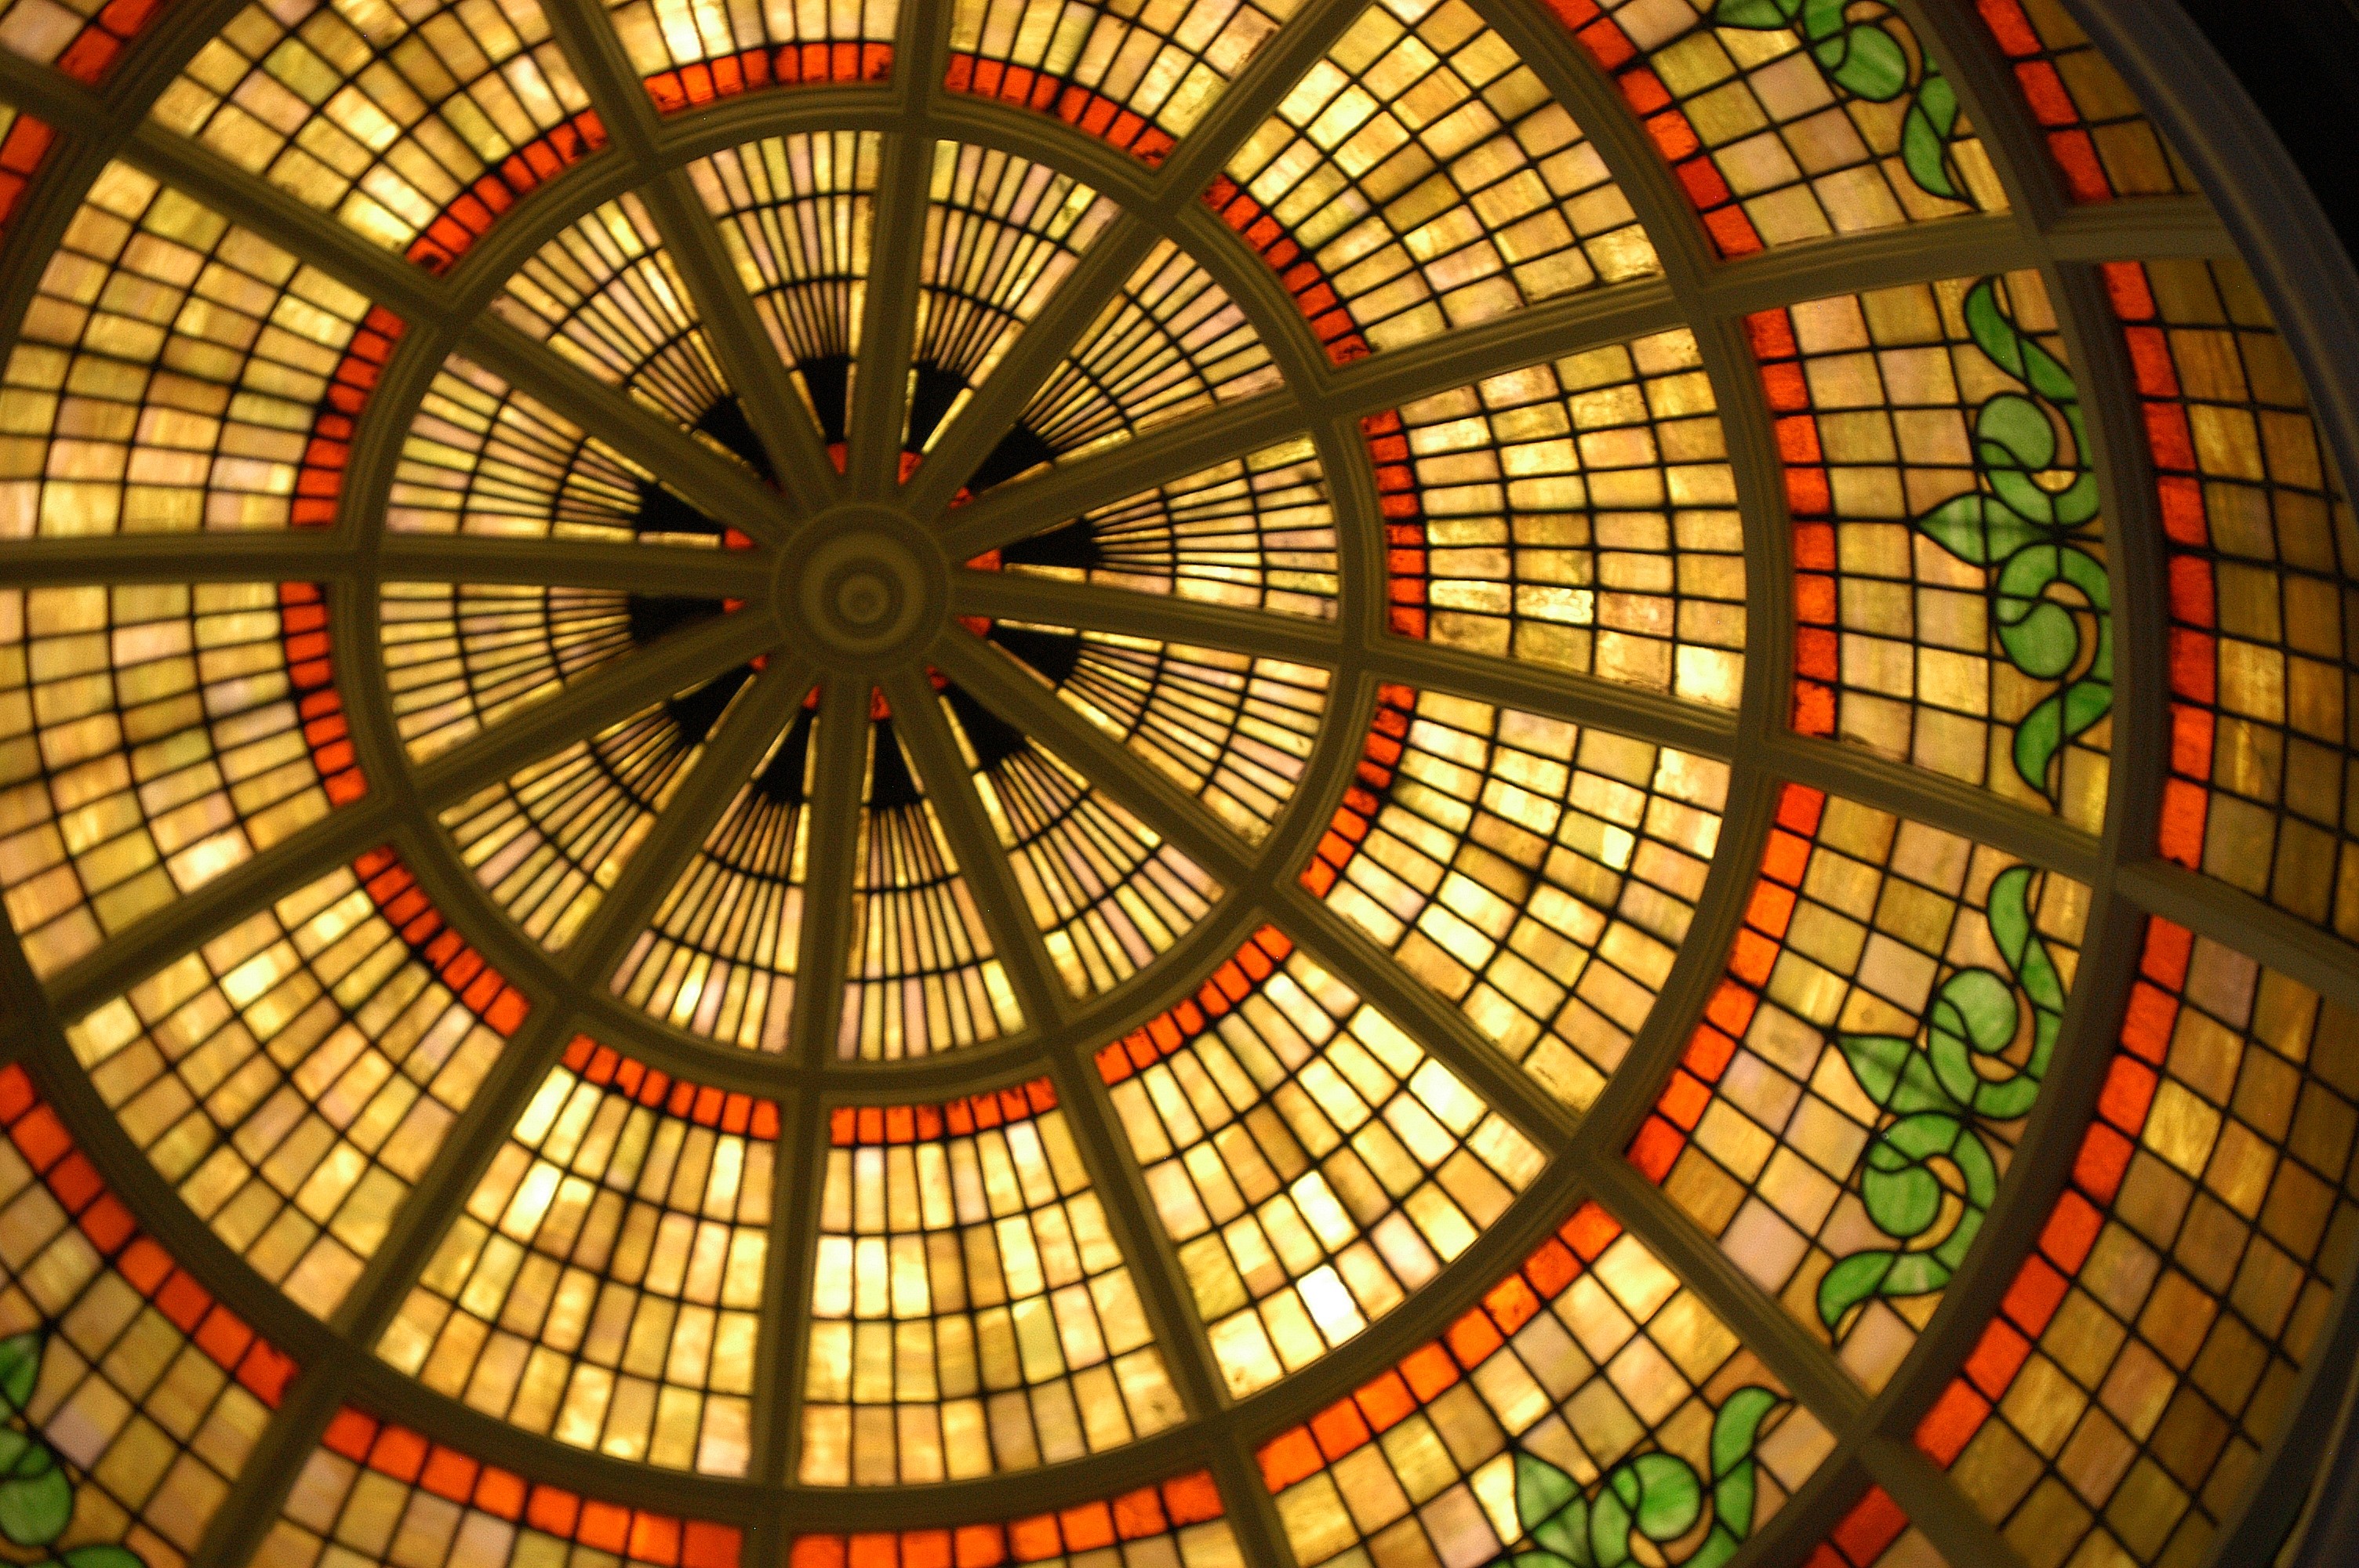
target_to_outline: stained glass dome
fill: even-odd
[[[2253,114],[2168,5],[2076,0],[0,0],[0,1531],[8,1561],[77,1568],[2079,1568],[2264,1563],[2299,1523],[2358,1346],[2359,531],[2337,473],[2358,455],[2343,265]]]

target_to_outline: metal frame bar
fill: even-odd
[[[199,1564],[243,1563],[277,1510],[293,1469],[348,1395],[455,1438],[488,1459],[604,1496],[739,1520],[755,1531],[749,1561],[776,1566],[796,1524],[961,1522],[1006,1511],[1006,1479],[886,1493],[806,1487],[791,1479],[814,1210],[807,1190],[829,1099],[948,1096],[1038,1073],[1045,1063],[1089,1158],[1192,1418],[1190,1425],[1027,1479],[1027,1503],[1081,1501],[1158,1477],[1212,1453],[1233,1522],[1254,1562],[1291,1560],[1246,1454],[1425,1339],[1529,1249],[1574,1201],[1604,1201],[1762,1354],[1837,1435],[1837,1454],[1741,1561],[1807,1546],[1871,1478],[1886,1485],[1954,1561],[2015,1563],[2015,1553],[1906,1442],[1907,1426],[1951,1375],[2045,1216],[2102,1073],[2146,910],[2221,938],[2359,1006],[2359,952],[2207,880],[2154,861],[2153,774],[2119,764],[2154,741],[2158,700],[2125,677],[2112,801],[2103,838],[1783,724],[1789,571],[1779,472],[1743,315],[1812,297],[2029,265],[2046,270],[2081,373],[2116,418],[2092,434],[2106,499],[2124,645],[2153,638],[2158,573],[2117,340],[2086,265],[2108,257],[2255,254],[2346,470],[2359,458],[2359,396],[2335,379],[2325,344],[2359,341],[2359,288],[2292,273],[2268,227],[2289,196],[2237,188],[2255,152],[2244,119],[2217,135],[2225,222],[2199,200],[2123,202],[2090,210],[2063,201],[1972,19],[1928,0],[1897,1],[1959,86],[2011,196],[2012,210],[1793,246],[1733,264],[1710,258],[1683,196],[1613,87],[1533,0],[1476,0],[1477,10],[1575,112],[1658,243],[1662,278],[1606,287],[1340,368],[1194,195],[1358,13],[1360,0],[1310,0],[1153,175],[1042,116],[952,96],[940,86],[950,7],[907,4],[889,85],[750,95],[659,121],[592,0],[544,0],[614,143],[524,201],[450,277],[439,281],[152,123],[151,101],[237,1],[193,0],[171,12],[130,54],[104,101],[57,72],[0,52],[0,95],[65,134],[19,218],[0,306],[10,336],[84,186],[124,157],[415,321],[364,424],[339,527],[312,536],[0,541],[0,575],[12,582],[246,580],[300,576],[330,587],[342,685],[372,794],[37,986],[7,943],[0,988],[45,1021],[16,1046],[144,1223],[305,1365],[198,1556]],[[1101,237],[1070,287],[944,433],[913,492],[944,503],[1158,233],[1178,239],[1215,272],[1268,339],[1285,389],[1174,424],[1005,488],[956,513],[943,538],[953,560],[1187,474],[1244,442],[1310,432],[1318,442],[1343,535],[1344,591],[1332,624],[954,571],[955,607],[970,612],[1289,656],[1334,673],[1332,718],[1289,815],[1255,848],[988,645],[951,629],[929,657],[1223,880],[1230,896],[1149,979],[1078,1002],[1065,992],[1018,896],[922,668],[883,678],[962,868],[1036,1027],[1021,1040],[889,1072],[833,1061],[864,751],[866,682],[831,676],[822,687],[792,1063],[749,1059],[647,1021],[602,996],[604,971],[773,741],[809,672],[774,654],[570,951],[552,958],[505,930],[428,816],[536,757],[777,641],[768,554],[386,535],[371,520],[416,400],[446,353],[473,356],[672,486],[766,541],[845,493],[884,498],[892,444],[858,432],[899,427],[933,137],[982,140],[1087,176],[1135,215]],[[1716,982],[1782,780],[1828,788],[1996,846],[2097,890],[2097,909],[2049,1092],[2034,1118],[1973,1258],[1901,1374],[1870,1400],[1777,1303],[1619,1158]],[[244,1270],[161,1183],[83,1083],[53,1021],[78,1015],[237,916],[392,838],[536,1008],[341,1311],[314,1323]],[[665,1066],[783,1099],[753,1473],[744,1484],[656,1473],[529,1436],[431,1394],[377,1364],[368,1348],[523,1098],[578,1028]],[[1093,1050],[1191,985],[1263,919],[1278,920],[1552,1152],[1551,1165],[1507,1217],[1439,1279],[1355,1341],[1273,1389],[1233,1400],[1222,1382],[1091,1063]],[[1737,764],[1721,848],[1694,925],[1654,1012],[1611,1085],[1574,1117],[1292,880],[1357,761],[1357,740],[1379,679],[1611,728]],[[1748,526],[1748,686],[1734,713],[1398,638],[1383,630],[1381,525],[1355,424],[1361,416],[1577,350],[1687,325],[1702,345]],[[887,134],[852,453],[840,481],[681,164],[723,146],[798,129],[856,125]],[[747,600],[747,611],[669,638],[468,744],[414,768],[406,762],[369,644],[382,580],[557,582]],[[562,223],[640,186],[785,495],[483,311],[509,271]],[[2069,0],[2190,146],[2217,112],[2176,89],[2186,65],[2134,36],[2155,17],[2138,0]]]

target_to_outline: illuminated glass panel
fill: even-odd
[[[713,546],[722,544],[723,528],[657,483],[647,472],[506,381],[461,357],[452,357],[435,376],[405,438],[389,492],[385,524],[395,531]],[[734,400],[717,405],[723,420],[737,410]],[[736,449],[751,449],[749,433]],[[734,427],[714,422],[734,437]]]
[[[1385,947],[1413,975],[1460,1007],[1475,1026],[1560,1099],[1580,1108],[1593,1102],[1654,1003],[1692,916],[1716,843],[1729,772],[1724,764],[1607,732],[1440,695],[1386,687],[1367,748],[1367,761],[1303,881]]]
[[[882,138],[873,132],[779,136],[714,154],[688,167],[707,208],[716,220],[739,276],[780,356],[799,380],[831,443],[843,440],[850,365],[857,352],[874,218],[874,195],[882,158]]]
[[[90,84],[102,81],[127,43],[137,37],[164,8],[165,0],[9,0],[0,10],[0,49],[50,66]]]
[[[53,127],[12,107],[0,107],[0,234],[4,234],[29,184],[56,138]],[[6,47],[5,19],[0,19],[0,48]]]
[[[996,98],[1052,114],[1157,166],[1296,8],[1299,0],[1133,0],[1121,4],[1090,4],[1083,0],[957,0],[946,84],[953,91]]]
[[[1000,1523],[909,1531],[798,1537],[790,1547],[788,1568],[948,1568],[1018,1563],[1063,1568],[1244,1568],[1244,1560],[1224,1521],[1219,1490],[1209,1473],[1200,1472],[1103,1501]]]
[[[442,813],[440,819],[485,890],[522,929],[553,951],[563,950],[613,883],[752,672],[742,666],[680,696],[667,699],[523,769]]]
[[[1552,9],[1642,115],[1722,254],[1734,255],[1803,240],[2006,206],[2005,196],[1983,146],[1959,109],[1953,91],[1902,16],[1885,4],[1864,15],[1850,6],[1724,5],[1720,0],[1547,0]]]
[[[1866,1496],[1842,1520],[1807,1561],[1804,1568],[1950,1568],[1945,1559],[1880,1487],[1871,1487]]]
[[[978,906],[889,719],[874,723],[854,880],[846,986],[837,1050],[846,1059],[893,1059],[927,1054],[987,1041],[1021,1031],[1026,1022]]]
[[[342,1299],[526,1011],[525,1000],[446,925],[391,850],[375,850],[249,916],[98,1008],[66,1032],[75,1055],[131,1139],[218,1237],[300,1305],[325,1317]]]
[[[839,1108],[832,1112],[822,1193],[802,1409],[801,1480],[820,1485],[917,1483],[1027,1469],[1109,1449],[1174,1424],[1184,1412],[1050,1082],[1046,1080],[941,1105]]]
[[[1642,1530],[1650,1562],[1723,1561],[1831,1453],[1834,1440],[1694,1293],[1601,1209],[1588,1205],[1446,1333],[1354,1393],[1261,1448],[1258,1460],[1296,1559],[1304,1568],[1375,1563],[1486,1563],[1512,1550],[1519,1558],[1570,1537],[1627,1563]],[[1724,1493],[1747,1506],[1723,1513],[1713,1498],[1717,1480],[1742,1473],[1753,1483]]]
[[[1322,471],[1308,438],[1271,446],[1060,523],[995,553],[997,567],[1017,574],[1101,585],[1201,601],[1330,619],[1335,615],[1337,559],[1332,508]]]
[[[808,808],[809,766],[815,723],[809,710],[798,710],[750,781],[744,784],[669,892],[609,981],[612,991],[671,1024],[720,1042],[773,1053],[785,1052],[792,1012],[811,819]]]
[[[1277,389],[1282,379],[1244,312],[1197,262],[1168,240],[1158,241],[1067,356],[1049,374],[1020,416],[1020,427],[1062,456],[1095,449],[1221,403]]]
[[[1462,0],[1390,0],[1367,9],[1234,155],[1205,199],[1281,273],[1332,357],[1340,361],[1501,315],[1526,303],[1657,271],[1655,253],[1598,154],[1567,112]],[[1293,268],[1307,258],[1317,282],[1298,287]]]
[[[2130,89],[2058,0],[1979,0],[1978,10],[2010,62],[2030,115],[2040,126],[2071,194],[2078,201],[2192,191],[2195,184],[2176,155],[2139,109]]]
[[[227,1310],[135,1223],[17,1065],[0,1070],[0,1337],[11,1367],[3,1408],[13,1443],[5,1534],[21,1554],[122,1545],[151,1568],[184,1568],[294,1375],[295,1364]]]
[[[623,387],[636,399],[709,436],[714,445],[735,450],[732,437],[745,421],[670,256],[663,251],[653,220],[636,195],[598,207],[542,246],[508,281],[491,308],[602,381]]]
[[[205,42],[154,105],[152,118],[339,220],[375,243],[440,268],[517,198],[603,136],[586,98],[536,0],[425,0],[397,8],[343,0],[282,0],[248,6]],[[560,157],[550,135],[562,129],[567,151]]]
[[[752,1386],[779,1119],[776,1104],[674,1078],[583,1037],[577,1037],[522,1112],[378,1344],[378,1354],[429,1388],[533,1432],[622,1459],[733,1476],[745,1474],[750,1450]]]
[[[1777,421],[1795,529],[1797,634],[1793,724],[1805,734],[1832,735],[2097,830],[2103,825],[2109,766],[2113,668],[2106,544],[2075,384],[2038,276],[2026,271],[1831,298],[1754,316],[1749,326]]]
[[[1071,177],[1026,159],[969,145],[936,143],[921,255],[913,389],[907,444],[922,450],[995,365],[1118,211],[1114,204]],[[979,491],[1047,460],[1054,450],[1039,433],[1019,424],[970,481]]]
[[[1110,990],[1168,950],[1209,911],[1223,891],[1214,879],[1066,762],[952,685],[943,699],[1000,847],[1009,855],[1017,888],[1069,993],[1082,1000]]]
[[[381,586],[378,637],[397,730],[417,760],[435,756],[612,661],[683,619],[721,611],[719,601],[683,600],[610,590],[506,585],[395,582]]]
[[[353,761],[330,664],[321,592],[310,584],[234,583],[0,589],[0,888],[36,974],[50,975],[149,914],[299,832],[366,789]]]
[[[1497,1221],[1547,1161],[1528,1140],[1383,1014],[1299,954],[1276,928],[1264,928],[1189,1000],[1097,1056],[1161,1222],[1172,1241],[1227,1386],[1240,1397],[1307,1366],[1407,1299]]]
[[[669,113],[774,85],[882,81],[890,76],[898,0],[775,0],[760,5],[717,5],[689,0],[610,0],[609,17],[660,112]]]
[[[293,1480],[284,1509],[252,1559],[255,1568],[740,1568],[742,1537],[734,1528],[630,1509],[537,1483],[347,1406],[339,1411]]]
[[[2034,1565],[2077,1560],[2178,1563],[2201,1555],[2235,1511],[2290,1412],[2299,1378],[2332,1321],[2334,1287],[2350,1268],[2350,1238],[2359,1220],[2359,1170],[2352,1161],[2359,1117],[2359,1017],[2251,959],[2162,920],[2152,920],[2117,1051],[2064,1194],[1958,1379],[1919,1428],[1917,1439]]]
[[[0,535],[13,536],[279,528],[332,522],[352,424],[400,326],[362,297],[202,205],[123,164],[102,171],[42,274],[0,385]]]
[[[2105,270],[2115,309],[2125,321],[2159,485],[2161,520],[2169,548],[2172,730],[2160,851],[2346,938],[2359,939],[2359,717],[2353,701],[2359,615],[2350,586],[2359,575],[2359,532],[2310,414],[2300,374],[2253,280],[2240,265],[2191,262],[2112,265]]]
[[[1944,831],[1788,784],[1726,976],[1629,1157],[1869,1388],[1882,1388],[1909,1349],[1982,1226],[2047,1071],[2074,973],[2090,897],[2087,888]]]
[[[1491,378],[1403,406],[1398,415],[1423,534],[1422,626],[1402,627],[1440,643],[1559,666],[1729,708],[1741,697],[1745,617],[1742,529],[1715,402],[1693,337],[1682,330]],[[1395,458],[1400,436],[1371,431],[1379,461]],[[1395,601],[1402,600],[1397,548]]]
[[[992,642],[1043,677],[1080,711],[1200,800],[1235,830],[1255,842],[1265,838],[1299,786],[1328,697],[1330,676],[1323,668],[1144,639],[1041,629],[998,622],[988,633]]]

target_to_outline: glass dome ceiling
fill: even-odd
[[[0,1529],[12,1560],[90,1568],[1427,1565],[1965,1568],[2259,1561],[2294,1517],[2359,1319],[2344,1307],[2359,1209],[2359,837],[2349,724],[2359,536],[2291,346],[2193,175],[2060,0],[1117,0],[0,1]]]

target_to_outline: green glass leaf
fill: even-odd
[[[2014,553],[2048,538],[2049,531],[2027,520],[1991,497],[1971,492],[1945,503],[1917,521],[1916,527],[1954,556],[1971,565],[1997,566]]]
[[[1903,1239],[1919,1236],[1930,1227],[1940,1212],[1943,1190],[1938,1180],[1921,1166],[1911,1164],[1894,1172],[1868,1171],[1862,1177],[1862,1197],[1871,1217],[1885,1233]]]
[[[1820,59],[1836,83],[1867,102],[1886,103],[1899,96],[1907,89],[1910,67],[1905,48],[1887,31],[1877,26],[1864,24],[1851,27],[1840,38],[1821,46]],[[1837,59],[1829,60],[1825,50],[1840,50]]]
[[[18,1546],[44,1546],[62,1534],[71,1516],[74,1499],[71,1485],[44,1444],[35,1441],[27,1443],[0,1479],[0,1534]]]
[[[1649,1453],[1629,1462],[1639,1489],[1634,1520],[1638,1532],[1658,1543],[1676,1539],[1692,1528],[1701,1514],[1702,1488],[1693,1470],[1685,1461],[1668,1454]]]
[[[1792,0],[1781,5],[1778,0],[1720,0],[1712,15],[1712,22],[1718,26],[1748,30],[1772,30],[1785,27],[1799,9],[1799,0]]]
[[[27,1408],[38,1382],[38,1368],[45,1346],[44,1336],[38,1332],[28,1332],[0,1340],[0,1400],[5,1400],[10,1411],[22,1412]]]
[[[119,1544],[103,1543],[71,1548],[60,1554],[60,1560],[69,1568],[147,1568],[144,1559],[129,1549]]]
[[[1912,1042],[1893,1035],[1839,1035],[1838,1043],[1859,1085],[1876,1104],[1901,1115],[1925,1110],[1962,1111],[1965,1109],[1944,1089],[1930,1063]]]
[[[1955,92],[1940,73],[1929,69],[1903,120],[1902,159],[1913,181],[1928,193],[1949,200],[1965,200],[1951,168],[1949,151],[1959,113]]]
[[[1578,1487],[1571,1476],[1559,1467],[1527,1452],[1517,1450],[1515,1463],[1516,1504],[1519,1522],[1528,1530],[1557,1513],[1566,1502],[1578,1494]]]
[[[1839,1261],[1822,1279],[1818,1294],[1818,1308],[1823,1324],[1832,1331],[1851,1309],[1878,1292],[1890,1268],[1894,1254],[1880,1250],[1860,1252]]]

